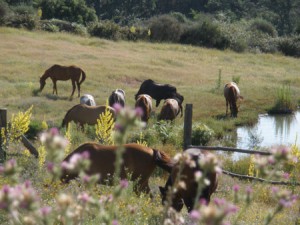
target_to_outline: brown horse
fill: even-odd
[[[75,66],[69,66],[53,65],[53,66],[46,70],[42,76],[40,78],[40,91],[42,91],[46,83],[46,79],[49,78],[52,80],[53,84],[53,94],[57,93],[58,95],[56,83],[58,79],[59,80],[65,81],[71,79],[72,83],[73,90],[72,91],[71,97],[73,96],[76,88],[75,84],[77,85],[78,93],[78,97],[80,97],[80,86],[83,82],[85,80],[86,76],[85,72],[80,68]],[[80,79],[81,76],[81,81]]]
[[[128,179],[128,174],[132,181],[136,181],[134,184],[134,191],[137,193],[143,192],[150,193],[149,179],[154,170],[157,166],[168,172],[170,172],[173,166],[172,161],[168,155],[161,151],[157,150],[134,143],[123,145],[125,149],[123,156],[123,163],[121,166],[121,170],[120,179]],[[117,146],[107,146],[96,143],[85,143],[76,149],[63,160],[69,162],[72,155],[79,153],[88,152],[91,164],[89,169],[85,172],[89,175],[100,174],[99,184],[105,184],[112,185],[113,177],[115,171],[115,167],[114,165],[116,157]],[[61,179],[65,182],[78,177],[78,173],[72,173],[64,170]]]
[[[78,124],[83,128],[83,124],[93,125],[97,124],[97,119],[99,119],[99,114],[104,113],[107,107],[105,106],[89,106],[85,104],[77,104],[67,111],[67,112],[62,122],[62,127],[67,126],[68,126],[69,122],[73,121],[77,124]],[[113,117],[114,119],[115,117],[115,110],[111,107],[108,106],[108,110],[112,113]]]
[[[137,99],[135,105],[136,108],[139,107],[143,110],[143,114],[141,118],[142,121],[147,122],[148,122],[149,118],[150,118],[150,114],[152,110],[152,97],[148,95],[144,94],[142,94],[137,97]]]
[[[234,82],[230,82],[226,84],[224,88],[224,96],[226,100],[226,116],[228,113],[228,105],[229,103],[231,113],[231,117],[237,117],[238,109],[237,105],[237,101],[238,99],[242,99],[244,98],[240,95],[240,91],[236,83]]]
[[[160,120],[169,120],[173,121],[180,112],[182,117],[182,106],[177,103],[179,102],[175,99],[166,99],[164,102],[163,106],[162,106],[160,114],[158,118]]]
[[[185,204],[189,212],[193,209],[195,201],[197,201],[200,199],[205,199],[209,203],[211,195],[216,189],[218,184],[217,175],[215,172],[206,174],[203,172],[199,165],[198,160],[203,157],[207,157],[210,153],[206,151],[201,151],[198,149],[188,149],[183,152],[183,154],[188,154],[195,163],[196,166],[192,166],[192,164],[184,161],[180,175],[180,182],[184,182],[186,187],[178,187],[176,193],[172,195],[172,200],[171,204],[173,208],[179,211],[183,208],[183,204]],[[173,185],[175,180],[178,176],[180,164],[178,161],[174,166],[168,179],[165,187],[159,187],[161,193],[162,199],[162,203],[164,204],[167,194],[168,189]],[[197,196],[198,183],[196,181],[195,172],[201,171],[205,174],[207,179],[210,181],[209,185],[202,189],[199,196],[199,199],[195,199]]]

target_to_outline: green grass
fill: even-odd
[[[19,111],[25,111],[33,104],[32,119],[36,121],[47,121],[59,127],[67,109],[80,102],[76,96],[70,101],[71,87],[71,82],[58,82],[58,96],[52,96],[52,84],[49,79],[42,93],[35,92],[39,87],[39,78],[45,70],[54,64],[70,65],[74,64],[82,68],[87,74],[86,80],[82,85],[82,94],[87,93],[94,95],[97,104],[104,105],[112,90],[119,88],[126,90],[126,104],[134,107],[134,95],[138,90],[142,80],[150,78],[161,83],[168,83],[176,86],[178,90],[185,98],[184,103],[193,103],[193,121],[206,123],[222,141],[223,146],[233,145],[232,137],[228,139],[228,133],[234,135],[236,126],[241,125],[254,124],[257,120],[257,115],[265,112],[274,105],[278,88],[290,81],[291,99],[299,101],[300,91],[299,87],[300,83],[299,73],[300,69],[299,59],[269,54],[240,54],[229,51],[221,51],[184,45],[170,44],[161,44],[141,42],[115,42],[94,38],[80,37],[62,33],[31,32],[23,30],[7,28],[0,28],[0,81],[0,89],[1,107],[8,108],[8,116]],[[240,110],[237,119],[225,118],[225,101],[222,91],[223,85],[234,77],[240,78],[239,87],[244,100],[240,104]],[[159,199],[150,202],[147,196],[136,197],[130,193],[128,199],[131,205],[137,205],[140,222],[154,224],[162,212]],[[263,217],[274,207],[263,194],[268,192],[265,191],[254,203],[249,210],[241,219],[241,224],[262,224]],[[231,189],[233,184],[238,183],[243,187],[253,184],[256,191],[260,191],[262,187],[258,184],[244,182],[222,175],[219,185],[218,192],[212,197],[222,197],[228,200],[233,200]],[[282,212],[271,224],[294,224],[299,209],[293,207]],[[157,143],[150,146],[168,152],[171,156],[182,150],[169,143],[165,144]],[[92,130],[87,130],[85,135],[75,130],[73,136],[73,147],[90,140],[88,134]],[[157,186],[165,184],[165,179],[161,179],[160,172],[158,176],[151,177],[150,183],[154,191],[158,195]],[[120,206],[120,213],[130,225],[134,222],[130,216],[126,217],[128,210],[126,203]],[[219,91],[212,91],[218,82],[220,69],[222,73],[222,83]],[[182,126],[184,118],[176,118],[175,125]],[[109,188],[101,186],[100,191],[109,192]],[[161,105],[155,109],[155,113],[159,113]],[[150,126],[154,123],[155,117],[150,119]],[[218,138],[214,144],[220,144]],[[36,175],[35,179],[39,179],[40,175]],[[269,186],[262,186],[267,190]]]

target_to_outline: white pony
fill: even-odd
[[[96,104],[93,96],[89,94],[83,94],[85,95],[81,96],[80,100],[80,104],[85,104],[91,106],[96,106]]]

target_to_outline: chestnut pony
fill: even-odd
[[[238,99],[242,99],[244,98],[240,95],[240,91],[236,83],[234,82],[230,82],[226,84],[224,88],[224,96],[226,100],[226,116],[228,113],[228,105],[229,103],[231,113],[231,117],[237,117],[238,109],[237,105],[237,101]]]
[[[168,120],[173,121],[180,112],[181,112],[181,116],[183,115],[182,112],[182,106],[177,103],[179,102],[175,99],[166,99],[164,102],[163,106],[162,106],[160,114],[158,118],[160,120]]]
[[[144,94],[142,94],[137,97],[137,99],[135,105],[136,108],[139,107],[143,110],[143,114],[141,118],[142,121],[147,122],[148,122],[152,109],[152,97],[148,95]]]
[[[167,181],[165,187],[159,187],[161,193],[162,199],[162,203],[164,204],[167,194],[168,189],[173,185],[175,180],[180,176],[180,181],[185,183],[186,187],[178,187],[176,193],[173,194],[172,199],[171,206],[178,211],[182,209],[184,204],[185,204],[189,213],[193,209],[195,201],[199,201],[201,199],[205,199],[208,204],[211,196],[216,189],[218,184],[217,175],[215,172],[205,174],[202,170],[199,165],[198,160],[203,157],[207,157],[210,153],[206,151],[202,151],[198,149],[187,149],[181,154],[186,154],[190,157],[193,162],[194,166],[192,164],[185,161],[183,165],[179,162],[175,163],[175,164]],[[200,171],[206,176],[206,178],[210,181],[209,185],[203,188],[202,189],[199,196],[199,199],[196,199],[197,195],[198,184],[195,179],[195,172]],[[178,174],[180,169],[181,173]]]
[[[99,114],[104,113],[107,108],[112,114],[114,119],[115,117],[115,112],[114,108],[107,106],[109,107],[103,106],[89,106],[85,104],[77,104],[67,111],[67,112],[62,122],[62,127],[66,126],[67,127],[70,121],[71,122],[72,121],[80,125],[82,129],[84,124],[93,125],[97,124],[97,119],[99,119]]]
[[[45,71],[43,75],[40,78],[40,91],[42,91],[46,83],[46,79],[50,78],[52,80],[53,84],[53,94],[58,94],[57,89],[56,82],[59,80],[65,81],[71,79],[72,83],[73,90],[72,91],[71,97],[73,96],[77,85],[78,93],[78,97],[80,97],[80,86],[84,80],[85,80],[86,76],[85,72],[80,68],[76,66],[63,66],[55,64]]]
[[[141,192],[150,193],[149,179],[154,170],[157,166],[168,172],[170,172],[173,165],[170,157],[162,151],[157,150],[134,143],[130,143],[123,146],[125,149],[123,155],[123,163],[121,166],[121,170],[120,179],[128,179],[128,174],[130,178],[134,183],[134,190],[137,194]],[[100,174],[99,184],[105,184],[112,185],[115,168],[116,151],[118,151],[117,146],[107,146],[96,143],[84,143],[67,156],[64,160],[68,162],[73,154],[79,153],[88,152],[91,164],[89,169],[85,172],[89,175]],[[78,173],[72,173],[64,170],[60,180],[67,182],[74,178],[78,177]]]

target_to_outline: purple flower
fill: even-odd
[[[225,204],[225,200],[224,199],[216,198],[215,197],[214,202],[217,206],[221,206]]]
[[[113,106],[113,107],[118,115],[118,112],[119,114],[122,109],[123,108],[121,104],[117,103],[116,102]]]
[[[112,225],[119,225],[118,219],[117,221],[116,219],[112,221]]]
[[[237,184],[236,183],[233,187],[233,191],[236,192],[238,192],[240,190],[240,186]]]
[[[115,130],[116,130],[120,132],[123,132],[124,131],[124,127],[120,124],[119,123],[115,123],[115,128],[114,126]]]
[[[199,220],[201,216],[199,211],[197,210],[192,210],[189,215],[190,219],[194,221],[198,221]]]
[[[47,165],[47,167],[46,167],[49,172],[53,172],[54,168],[54,163],[52,162],[48,162]]]
[[[144,113],[142,108],[141,107],[137,107],[136,109],[135,107],[135,113],[137,117],[142,117]]]
[[[84,151],[81,155],[83,159],[89,159],[90,157],[90,153],[88,151]]]
[[[122,189],[124,189],[128,187],[128,181],[125,179],[124,179],[120,181],[120,185]]]
[[[290,175],[289,173],[283,173],[283,178],[285,179],[289,179]]]
[[[40,211],[43,217],[44,215],[44,217],[47,216],[52,210],[52,208],[48,206],[44,206],[46,207],[42,207],[40,210]]]
[[[59,134],[59,132],[58,128],[54,127],[52,127],[52,129],[51,127],[49,131],[50,133],[50,134],[54,136]]]
[[[247,194],[251,194],[253,191],[252,187],[248,186],[246,188],[246,192]]]

